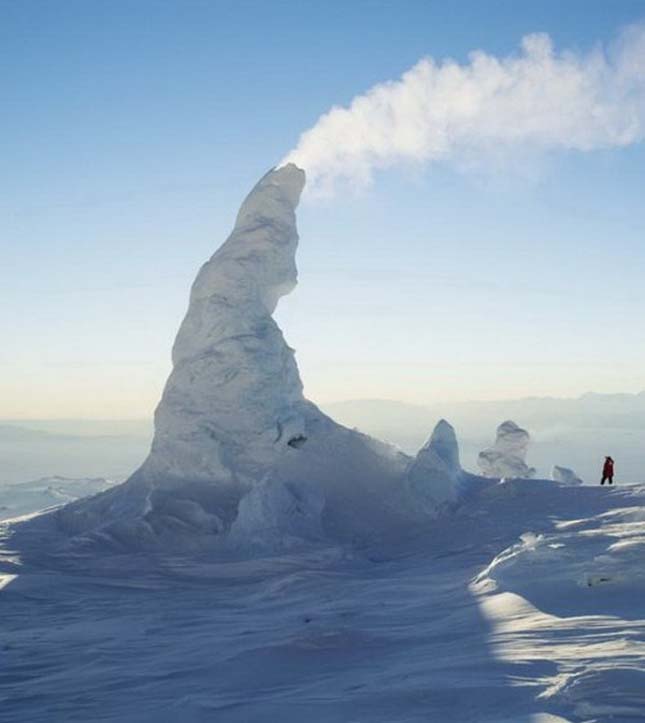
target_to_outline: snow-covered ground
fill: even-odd
[[[89,478],[73,479],[57,476],[51,476],[32,481],[0,486],[0,521],[34,513],[52,507],[56,507],[109,489],[114,483],[103,478]]]
[[[645,487],[577,486],[574,471],[560,467],[559,482],[535,479],[498,480],[499,475],[534,475],[525,458],[530,435],[510,420],[500,426],[494,447],[485,451],[484,478],[463,470],[455,428],[442,419],[415,457],[337,423],[305,398],[294,356],[272,314],[278,299],[296,284],[296,204],[304,183],[304,172],[292,165],[266,173],[244,201],[231,235],[199,272],[173,351],[174,366],[155,416],[155,434],[148,458],[124,483],[101,492],[105,480],[41,482],[5,488],[5,513],[24,518],[0,523],[0,713],[3,721],[222,721],[226,723],[412,723],[524,723],[645,720]],[[78,494],[99,493],[50,509]],[[38,507],[48,511],[28,517]]]
[[[339,722],[414,721],[540,723],[560,721],[641,721],[645,716],[645,487],[572,487],[541,480],[516,480],[483,486],[457,508],[406,539],[376,538],[361,549],[319,546],[287,554],[250,559],[128,554],[86,566],[82,559],[39,562],[38,548],[14,550],[10,536],[2,544],[0,697],[3,721],[114,721]]]

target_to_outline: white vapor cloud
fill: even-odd
[[[585,54],[555,50],[549,35],[540,33],[524,36],[519,53],[501,59],[480,51],[472,52],[464,65],[450,60],[439,62],[430,57],[423,58],[397,80],[381,83],[353,99],[348,107],[335,107],[320,117],[315,125],[300,136],[297,146],[282,161],[295,163],[307,171],[309,191],[331,192],[340,179],[359,186],[370,182],[374,170],[403,162],[461,162],[468,158],[487,158],[500,152],[507,153],[523,149],[537,151],[568,149],[582,151],[631,145],[645,137],[645,23],[628,27],[609,48],[597,48]]]

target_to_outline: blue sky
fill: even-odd
[[[257,179],[295,145],[299,135],[333,105],[344,105],[376,83],[396,78],[425,54],[464,62],[474,48],[502,57],[516,51],[523,34],[548,31],[556,46],[582,52],[611,41],[622,26],[645,19],[644,2],[327,2],[15,2],[0,0],[2,114],[0,196],[1,286],[0,417],[142,417],[151,414],[169,369],[170,349],[196,269],[226,237],[241,200]],[[299,288],[279,307],[278,316],[289,342],[296,348],[306,391],[316,401],[375,396],[413,401],[577,394],[587,391],[637,391],[645,388],[645,343],[639,332],[645,311],[642,189],[645,185],[645,149],[638,143],[619,149],[552,153],[470,173],[445,164],[397,167],[376,173],[373,184],[360,192],[304,201],[300,211]]]

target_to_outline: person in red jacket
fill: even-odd
[[[603,467],[601,485],[605,485],[604,484],[606,480],[610,485],[613,483],[614,469],[614,461],[610,456],[606,456]]]

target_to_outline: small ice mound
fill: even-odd
[[[456,500],[462,471],[459,458],[459,448],[454,428],[447,421],[442,419],[438,423],[429,439],[409,465],[406,476],[409,489],[414,499],[419,501],[426,513],[435,514],[443,506]]]
[[[287,483],[274,479],[267,479],[252,489],[240,502],[237,516],[228,535],[228,545],[234,548],[276,550],[299,546],[306,542],[318,541],[323,538],[321,522],[324,505],[324,498],[318,485],[304,482],[299,484]]]
[[[537,470],[528,466],[525,461],[530,438],[529,433],[511,420],[507,420],[497,428],[496,439],[493,446],[481,452],[478,457],[478,465],[483,475],[490,478],[531,478],[535,476]]]
[[[552,470],[552,480],[568,486],[578,486],[584,484],[583,480],[577,476],[573,470],[569,468],[555,465]]]

